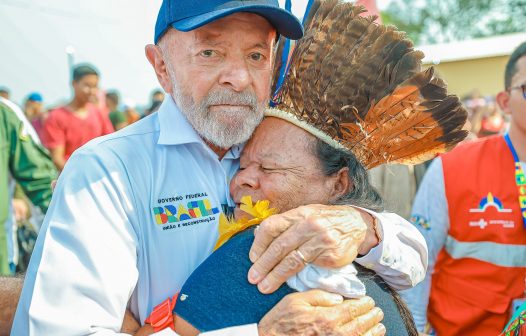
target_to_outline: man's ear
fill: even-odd
[[[496,100],[501,110],[506,114],[510,115],[511,113],[510,109],[509,108],[509,99],[510,97],[509,92],[505,91],[502,91],[498,93],[496,97]]]
[[[169,75],[165,61],[160,47],[152,44],[148,44],[145,48],[145,53],[148,60],[154,69],[159,82],[166,93],[171,94],[173,87],[171,79]]]
[[[353,183],[349,176],[349,167],[345,167],[341,169],[331,177],[332,186],[332,190],[330,196],[330,202],[335,202],[343,196],[347,194],[353,187]]]

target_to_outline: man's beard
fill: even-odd
[[[258,104],[257,97],[254,92],[249,91],[237,92],[224,88],[214,90],[209,92],[200,103],[196,104],[191,95],[186,93],[179,86],[173,73],[169,70],[173,84],[173,97],[176,103],[189,122],[201,137],[205,140],[214,145],[224,149],[228,149],[234,145],[246,142],[250,137],[263,118],[266,104]],[[243,105],[244,107],[233,107],[226,109],[221,109],[217,106],[214,111],[210,111],[210,106],[215,105]]]

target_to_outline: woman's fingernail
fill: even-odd
[[[331,301],[335,303],[335,304],[339,304],[343,303],[344,299],[343,300],[343,296],[336,294],[330,293],[331,297]]]
[[[376,334],[374,335],[385,335],[386,331],[386,329],[384,325],[383,324],[379,324],[376,328]]]
[[[255,269],[251,269],[249,272],[248,277],[249,281],[253,284],[257,283],[258,279],[259,281],[259,276],[258,272]]]
[[[384,316],[384,315],[383,311],[379,308],[375,308],[377,316],[381,318],[382,320]]]
[[[267,292],[269,291],[270,287],[269,281],[266,279],[264,279],[258,286],[261,291],[266,293]]]
[[[253,263],[257,260],[257,256],[255,252],[251,251],[250,250],[249,257],[250,261]]]

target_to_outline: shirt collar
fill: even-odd
[[[176,145],[192,143],[199,143],[206,147],[212,154],[213,152],[203,140],[188,121],[177,106],[171,96],[167,95],[157,112],[160,126],[160,133],[158,141],[158,144],[163,145]],[[230,159],[235,160],[239,158],[244,147],[244,143],[243,144],[235,145],[224,155],[223,159]]]
[[[235,145],[227,152],[223,158],[224,159],[231,159],[236,160],[234,159],[239,159],[242,151],[245,145],[244,142],[243,144]]]
[[[171,96],[167,95],[157,112],[160,128],[160,133],[158,141],[158,144],[163,145],[175,145],[193,143],[201,143],[206,145],[198,134],[182,113],[173,100]]]

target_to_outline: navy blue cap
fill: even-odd
[[[154,40],[156,44],[160,38],[167,30],[170,26],[180,31],[190,31],[213,21],[238,12],[248,12],[260,15],[269,21],[276,29],[279,34],[294,40],[301,38],[303,35],[303,28],[301,23],[294,15],[279,7],[278,0],[255,0],[235,1],[213,0],[163,0],[158,16],[155,28],[155,36]]]

